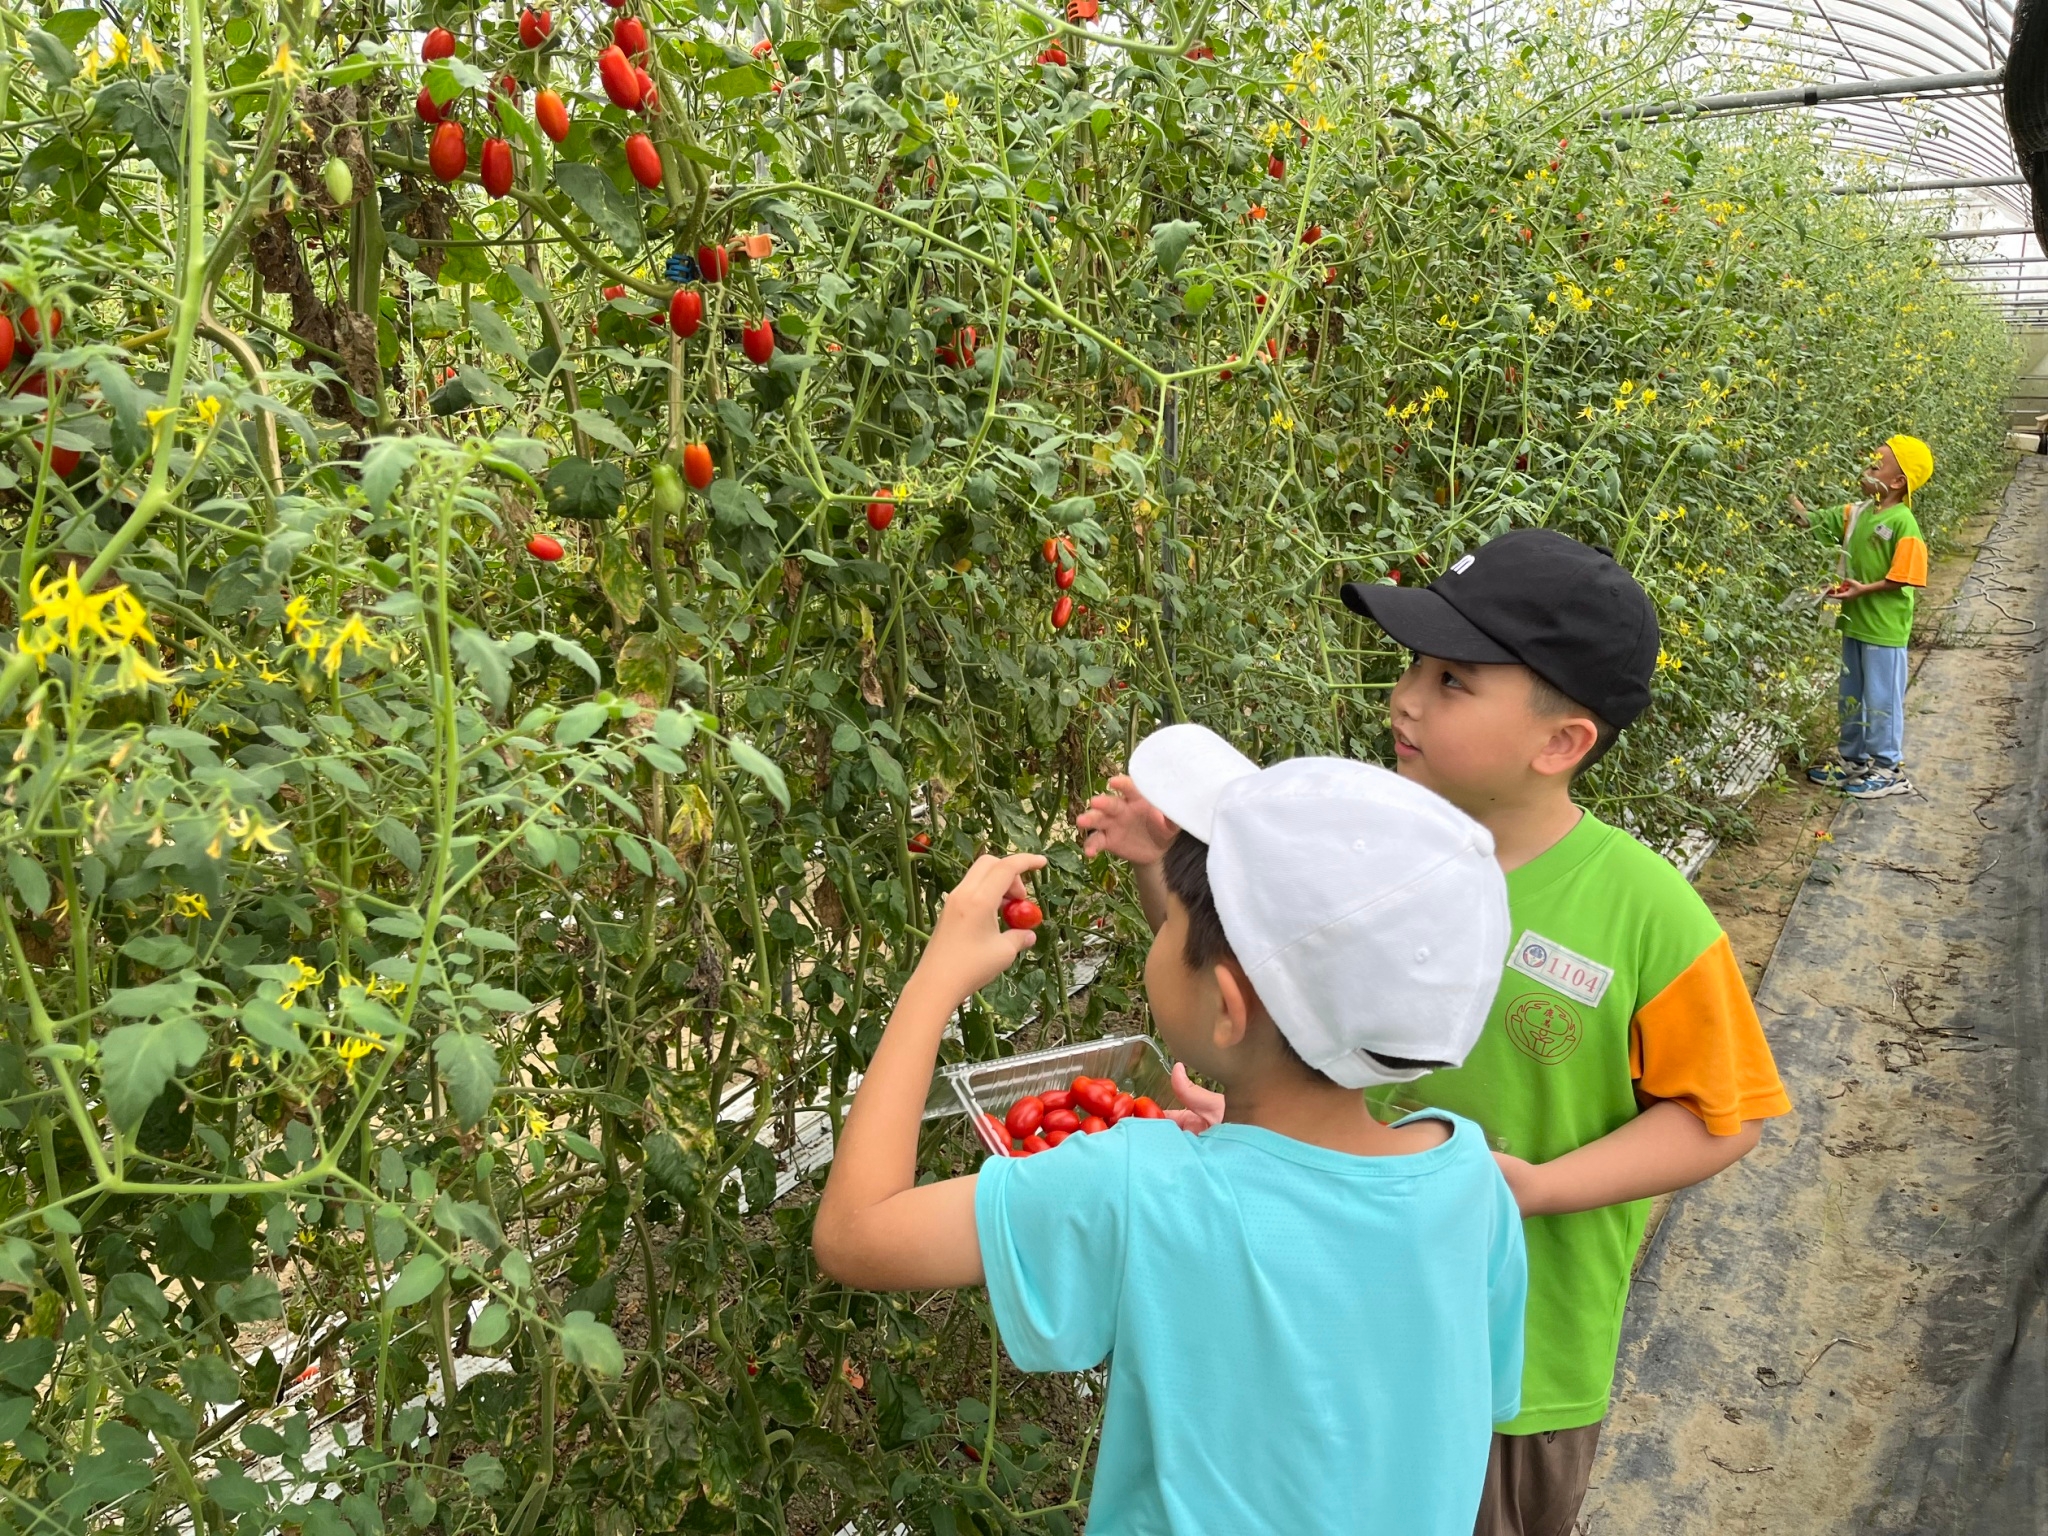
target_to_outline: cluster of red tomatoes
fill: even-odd
[[[54,339],[64,322],[62,312],[54,306],[43,308],[29,306],[20,310],[18,316],[0,308],[0,372],[8,369],[18,357],[26,363],[45,339]],[[76,469],[81,456],[79,451],[52,444],[48,452],[51,469],[60,477],[67,477]],[[43,370],[25,371],[13,392],[22,395],[45,396],[48,391],[48,376]],[[45,448],[41,438],[32,438],[27,445],[31,452],[40,459]]]
[[[1114,1079],[1076,1076],[1069,1087],[1023,1097],[1014,1102],[1003,1120],[983,1116],[995,1143],[1008,1145],[1008,1155],[1030,1155],[1056,1147],[1073,1134],[1100,1134],[1126,1118],[1164,1119],[1164,1110],[1148,1096],[1134,1096],[1122,1090]]]
[[[935,358],[946,366],[962,369],[972,368],[975,362],[978,333],[976,326],[968,325],[959,327],[954,331],[950,340],[937,343],[935,347]]]
[[[646,25],[635,15],[621,15],[613,21],[612,43],[598,57],[599,78],[609,98],[622,109],[644,114],[658,106],[658,90],[644,65],[651,45]],[[469,164],[465,128],[449,116],[452,103],[437,103],[425,84],[416,98],[416,115],[433,130],[429,145],[429,169],[444,184],[459,180]],[[510,193],[516,174],[510,141],[494,136],[486,139],[479,160],[479,180],[493,199]],[[646,133],[629,134],[623,148],[629,170],[641,185],[654,189],[663,183],[663,167],[658,149]],[[570,117],[561,95],[545,88],[535,94],[534,121],[552,142],[561,143],[570,131]],[[554,31],[551,11],[526,8],[519,17],[520,47],[536,52],[548,45]],[[421,58],[428,63],[455,56],[458,40],[447,28],[435,27],[422,42]],[[499,80],[498,89],[516,105],[522,92],[518,80],[508,73]],[[625,0],[612,0],[616,9]]]
[[[1065,630],[1077,609],[1069,591],[1076,579],[1078,568],[1078,556],[1072,540],[1064,534],[1046,538],[1041,547],[1042,558],[1053,567],[1054,584],[1059,593],[1051,611],[1051,622],[1054,630]]]

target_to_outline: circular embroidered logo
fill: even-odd
[[[1519,957],[1522,964],[1530,969],[1540,971],[1549,964],[1549,952],[1546,945],[1539,941],[1533,940],[1523,946]]]
[[[1545,1065],[1557,1065],[1570,1057],[1580,1044],[1583,1032],[1577,1013],[1562,999],[1546,993],[1529,993],[1515,1000],[1505,1014],[1505,1025],[1511,1040],[1524,1054]]]

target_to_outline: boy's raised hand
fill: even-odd
[[[1017,957],[1036,943],[1033,930],[1004,928],[999,915],[1004,901],[1030,896],[1021,876],[1045,867],[1046,857],[1031,852],[1004,856],[980,855],[945,900],[932,936],[913,978],[922,979],[962,1000],[1008,969]]]
[[[1083,851],[1089,858],[1107,852],[1141,868],[1158,863],[1173,841],[1178,829],[1140,793],[1127,774],[1110,777],[1107,792],[1094,796],[1076,822],[1085,835]]]

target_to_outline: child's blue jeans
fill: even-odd
[[[1904,701],[1908,678],[1908,652],[1904,646],[1880,646],[1844,635],[1839,690],[1840,730],[1839,753],[1846,760],[1871,760],[1890,769],[1898,767],[1903,757]]]

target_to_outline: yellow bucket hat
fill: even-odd
[[[1919,438],[1899,433],[1887,439],[1886,446],[1890,447],[1907,481],[1908,499],[1931,479],[1934,465],[1932,452],[1927,444]]]

